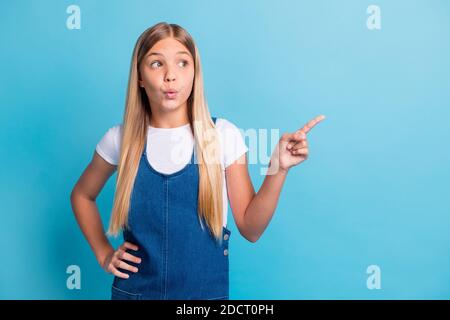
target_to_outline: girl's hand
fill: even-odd
[[[123,260],[127,260],[136,263],[141,263],[141,259],[126,252],[125,249],[130,249],[135,251],[139,250],[137,246],[128,242],[124,242],[116,251],[112,251],[106,258],[104,263],[102,267],[106,272],[111,273],[121,278],[129,278],[128,274],[121,272],[117,269],[119,268],[131,271],[135,273],[138,271],[138,268],[134,267],[123,261]]]
[[[286,173],[291,167],[299,164],[308,158],[308,144],[306,138],[306,134],[317,124],[325,118],[325,115],[320,115],[307,123],[305,126],[293,133],[287,133],[283,134],[274,151],[271,158],[269,167],[268,174],[273,174],[279,171]]]

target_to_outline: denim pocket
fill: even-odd
[[[118,288],[114,286],[112,286],[111,291],[111,300],[141,300],[141,294],[135,293],[130,293]]]

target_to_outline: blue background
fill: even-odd
[[[327,118],[309,133],[310,158],[289,172],[274,218],[258,242],[250,243],[240,236],[229,210],[230,246],[230,299],[450,299],[450,202],[448,197],[450,176],[449,120],[450,82],[450,2],[445,0],[387,1],[255,1],[55,1],[0,1],[0,135],[2,170],[0,186],[1,206],[1,228],[0,299],[109,299],[112,277],[101,269],[75,221],[69,198],[72,188],[92,157],[96,145],[108,128],[121,122],[132,49],[138,36],[148,27],[160,21],[179,24],[189,31],[199,47],[203,65],[206,93],[212,115],[227,118],[241,128],[279,128],[281,133],[294,131],[316,115],[325,114]],[[116,174],[108,182],[97,201],[105,226],[109,220]],[[366,8],[372,3],[381,7],[381,30],[368,30]],[[71,3],[81,7],[81,30],[68,30],[66,9]],[[369,290],[366,285],[368,265],[378,265],[381,269],[381,290]],[[81,290],[68,290],[66,267],[77,264],[81,269]],[[261,164],[249,165],[256,191],[262,185]]]

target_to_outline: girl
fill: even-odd
[[[203,90],[202,71],[198,49],[188,32],[176,24],[158,23],[144,32],[138,39],[133,52],[123,123],[109,129],[97,146],[92,160],[83,173],[71,193],[72,208],[83,233],[104,270],[114,275],[111,299],[229,299],[228,246],[231,232],[226,226],[228,199],[239,232],[250,242],[257,241],[266,228],[275,210],[280,192],[289,169],[305,160],[308,156],[306,133],[325,117],[319,116],[294,133],[283,134],[270,159],[269,172],[256,195],[248,173],[246,154],[247,148],[237,127],[225,119],[211,118]],[[95,200],[106,182],[116,169],[117,173],[116,189],[108,234],[117,236],[123,230],[124,243],[115,250],[106,237]]]

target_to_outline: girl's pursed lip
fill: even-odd
[[[165,92],[165,97],[168,98],[175,98],[177,94],[177,92]]]
[[[178,91],[174,89],[170,89],[166,90],[164,90],[162,91],[166,94],[167,93],[177,93]]]

